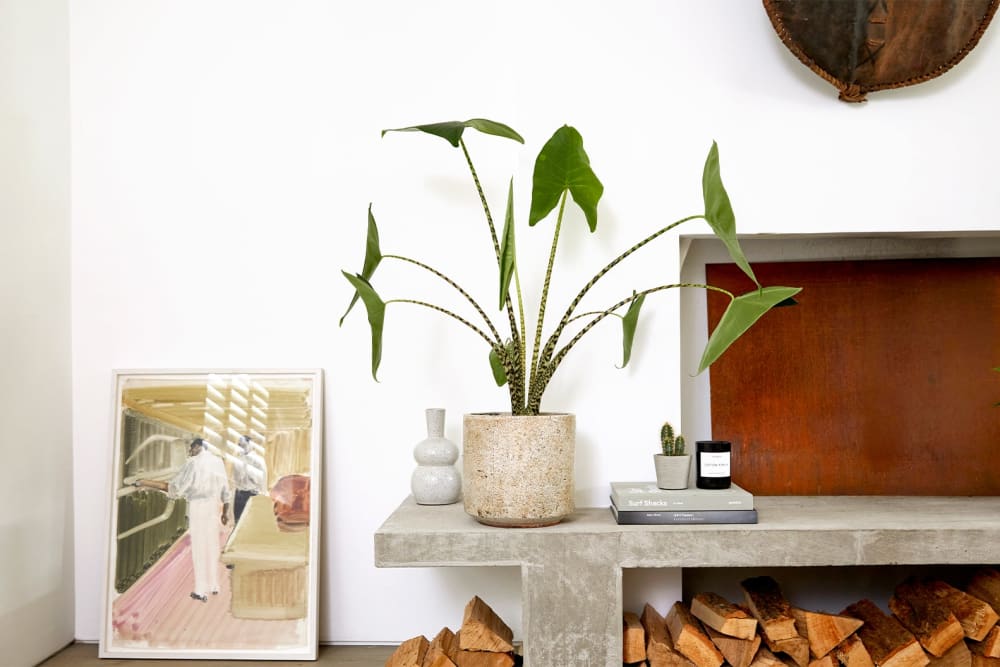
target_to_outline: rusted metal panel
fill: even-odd
[[[1000,375],[992,369],[1000,364],[1000,258],[758,263],[753,268],[763,284],[803,285],[796,307],[774,309],[732,346],[710,369],[712,437],[733,442],[733,481],[759,495],[1000,495],[1000,467],[997,462],[1000,428]],[[734,265],[706,266],[708,282],[741,293],[753,288]],[[709,324],[714,327],[728,301],[724,295],[708,294]]]

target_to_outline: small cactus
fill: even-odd
[[[673,427],[669,422],[665,422],[661,428],[660,436],[661,442],[662,454],[668,456],[679,456],[685,454],[685,441],[683,435],[678,434],[675,436]]]

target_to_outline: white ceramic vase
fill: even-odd
[[[418,465],[411,475],[411,490],[416,503],[424,505],[445,505],[457,502],[461,495],[461,477],[454,465],[460,453],[456,444],[444,437],[445,410],[438,408],[426,409],[427,437],[415,446],[413,455]]]

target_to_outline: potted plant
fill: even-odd
[[[691,459],[691,455],[686,453],[684,436],[680,434],[675,434],[673,427],[669,422],[665,422],[660,429],[661,453],[654,454],[654,463],[658,489],[684,489],[688,487]]]
[[[355,290],[344,318],[359,299],[365,305],[371,332],[371,373],[376,380],[381,357],[385,309],[400,303],[430,309],[458,322],[485,341],[484,366],[487,358],[497,385],[509,387],[510,412],[465,415],[463,435],[463,493],[466,511],[485,524],[515,526],[554,524],[573,511],[575,419],[572,414],[541,412],[541,399],[554,373],[587,332],[610,316],[622,324],[623,367],[629,361],[641,307],[648,295],[672,288],[693,287],[725,293],[731,302],[710,336],[699,365],[699,373],[710,365],[743,333],[772,307],[790,300],[800,288],[760,285],[740,248],[736,235],[734,214],[720,176],[718,148],[713,141],[703,169],[702,186],[705,209],[664,226],[619,254],[593,275],[564,310],[546,337],[545,330],[549,289],[566,206],[570,198],[581,208],[591,233],[596,229],[603,186],[593,171],[579,132],[570,126],[559,127],[541,149],[535,161],[528,224],[532,228],[556,212],[547,266],[531,337],[522,298],[515,243],[513,179],[509,186],[502,228],[498,229],[463,136],[467,129],[524,144],[522,137],[508,125],[485,119],[470,119],[385,130],[381,133],[417,132],[442,138],[460,150],[480,199],[494,254],[490,264],[498,275],[498,303],[505,324],[496,326],[482,305],[447,274],[424,262],[403,255],[383,253],[374,215],[369,205],[365,259],[360,273],[342,272]],[[680,224],[703,218],[726,246],[732,258],[758,287],[740,297],[720,288],[702,284],[661,284],[630,292],[615,303],[577,312],[589,290],[622,262]],[[372,285],[373,274],[382,261],[400,261],[443,280],[477,315],[471,320],[446,307],[412,298],[383,299]]]

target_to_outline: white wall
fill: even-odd
[[[69,116],[68,10],[66,0],[0,0],[0,369],[0,422],[3,426],[3,511],[0,517],[0,646],[4,646],[3,664],[15,667],[35,664],[73,640],[73,543],[70,342]]]
[[[369,378],[367,326],[362,309],[336,327],[351,292],[339,271],[361,269],[367,205],[373,201],[385,252],[408,254],[440,267],[489,305],[494,293],[490,246],[460,154],[438,139],[410,134],[378,138],[381,128],[482,116],[509,123],[528,139],[528,147],[474,135],[468,142],[498,216],[512,173],[520,221],[525,219],[533,157],[552,131],[565,121],[582,130],[593,165],[606,186],[598,235],[581,234],[582,218],[574,211],[566,223],[551,303],[563,304],[607,259],[657,227],[700,210],[700,167],[713,138],[720,142],[724,174],[743,233],[784,233],[994,229],[1000,196],[994,182],[1000,49],[994,27],[976,50],[948,76],[912,89],[875,94],[866,105],[849,106],[781,46],[758,2],[566,1],[502,3],[369,1],[365,3],[79,0],[72,9],[74,367],[73,372],[78,638],[98,637],[101,562],[110,452],[110,369],[117,367],[322,367],[327,371],[326,491],[321,641],[393,641],[459,624],[464,603],[477,593],[519,629],[519,578],[515,570],[376,570],[372,565],[372,533],[408,492],[412,447],[423,435],[423,408],[448,409],[447,435],[460,442],[462,412],[505,409],[504,392],[493,387],[480,341],[448,322],[407,306],[390,307],[379,385]],[[571,354],[546,396],[544,407],[578,414],[577,502],[604,505],[609,480],[649,478],[661,420],[680,421],[681,383],[677,295],[649,299],[632,366],[621,372],[619,333],[613,325],[595,331]],[[647,252],[595,296],[594,309],[639,288],[671,282],[679,273],[676,235]],[[435,286],[386,261],[375,282],[385,297],[439,298]],[[522,278],[533,295],[552,228],[520,229]],[[707,232],[695,222],[684,233]]]

